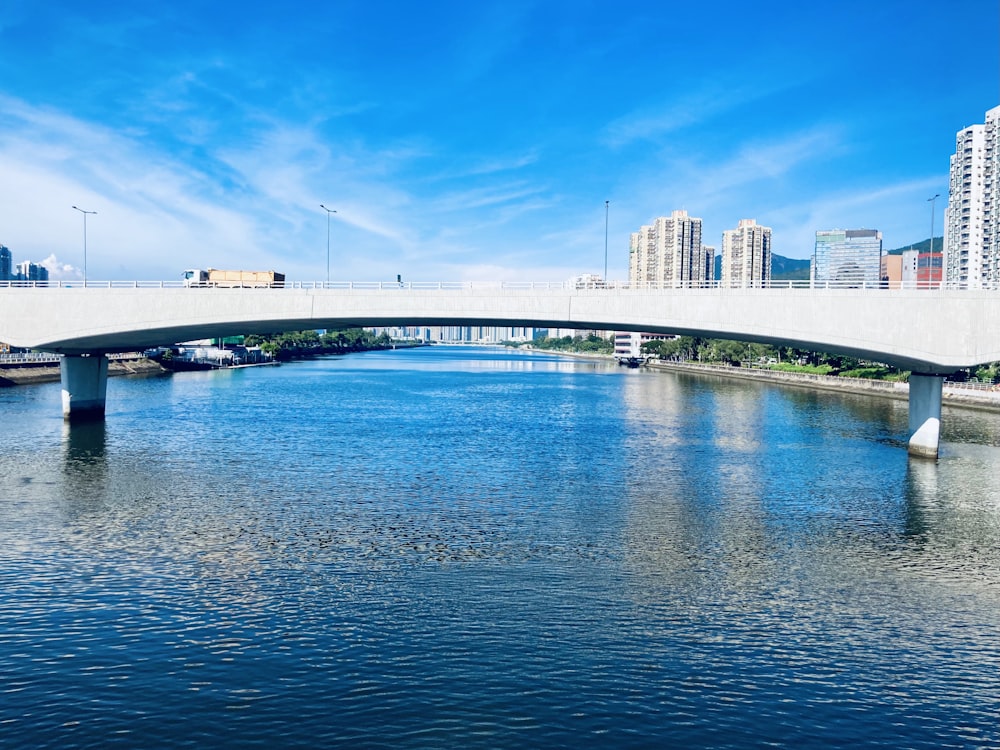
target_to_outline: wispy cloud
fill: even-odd
[[[800,81],[794,76],[773,80],[765,85],[729,85],[716,79],[690,82],[685,81],[684,92],[669,100],[639,108],[610,122],[604,129],[604,142],[612,148],[619,148],[638,140],[654,140],[678,131],[713,120],[719,116],[798,85]]]

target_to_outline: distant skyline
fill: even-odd
[[[311,5],[180,1],[139,10],[122,0],[94,3],[5,0],[0,9],[0,239],[18,258],[47,262],[53,279],[83,277],[83,225],[75,205],[97,213],[88,223],[88,279],[176,279],[185,267],[277,269],[293,280],[326,279],[327,206],[331,208],[331,279],[340,280],[563,280],[580,273],[603,273],[607,200],[609,278],[627,279],[629,233],[677,208],[704,220],[704,243],[719,246],[723,232],[750,218],[773,229],[773,253],[803,260],[812,253],[817,229],[880,229],[888,249],[928,238],[935,193],[935,234],[941,234],[955,134],[1000,102],[1000,4],[995,0],[714,3],[482,2],[346,2]]]

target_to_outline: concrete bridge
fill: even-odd
[[[912,455],[936,456],[939,443],[942,381],[956,370],[1000,359],[1000,292],[990,290],[818,288],[783,282],[764,288],[653,288],[612,285],[596,288],[557,283],[297,283],[278,288],[187,288],[168,282],[91,282],[85,287],[53,284],[23,288],[0,282],[0,340],[15,346],[62,353],[63,408],[67,419],[103,417],[106,395],[107,353],[137,350],[200,338],[309,329],[386,326],[516,326],[657,332],[734,339],[841,354],[887,363],[911,371],[909,405]]]

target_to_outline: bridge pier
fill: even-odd
[[[911,434],[908,446],[908,453],[913,456],[933,458],[938,456],[942,399],[942,387],[944,376],[929,374],[914,373],[909,377],[909,430]]]
[[[78,356],[64,356],[60,365],[62,389],[63,414],[65,421],[103,420],[105,415],[108,368],[108,358],[102,354]]]

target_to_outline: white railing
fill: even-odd
[[[39,364],[58,363],[61,359],[61,355],[45,352],[20,352],[18,353],[0,353],[0,367],[26,365],[30,364],[35,365]]]
[[[944,384],[945,387],[957,390],[986,391],[992,391],[997,390],[1000,386],[990,381],[980,381],[974,379],[966,381],[950,381],[946,380]]]
[[[39,352],[30,351],[26,352],[6,352],[0,353],[0,367],[24,365],[55,364],[60,362],[63,355],[50,352]],[[119,361],[124,360],[133,360],[146,358],[143,352],[124,352],[122,353],[109,353],[105,355],[108,359]]]
[[[243,285],[190,287],[203,289],[208,288],[255,290],[279,289],[388,291],[399,290],[417,291],[536,290],[568,290],[602,292],[608,291],[713,290],[723,292],[749,292],[761,290],[878,290],[887,292],[920,290],[925,291],[948,290],[999,290],[1000,282],[971,288],[967,282],[871,282],[788,280],[774,280],[746,285],[718,281],[684,282],[644,282],[634,283],[619,281],[602,282],[452,281],[403,282],[389,281],[288,281],[271,285],[247,283]],[[181,289],[190,286],[181,280],[153,281],[132,280],[87,281],[73,280],[50,280],[46,281],[0,281],[0,289],[10,288],[27,289],[35,288],[112,289]]]

